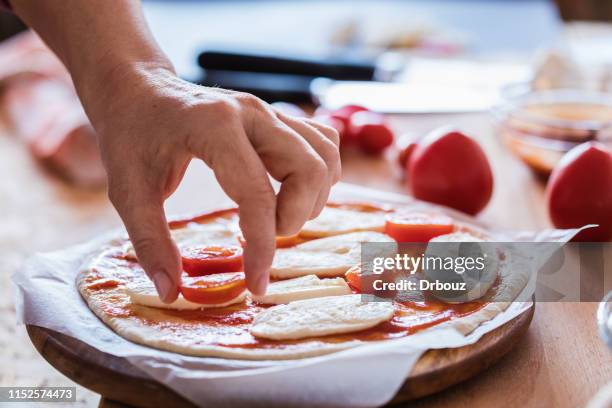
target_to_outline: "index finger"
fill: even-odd
[[[163,207],[163,199],[141,187],[132,187],[129,193],[117,191],[117,187],[110,185],[109,195],[113,204],[117,210],[128,232],[139,262],[145,272],[154,283],[162,301],[166,303],[170,303],[177,299],[180,283],[180,275],[182,270],[180,254],[171,236],[166,220]]]
[[[206,151],[194,152],[195,155],[203,159],[212,169],[223,191],[239,206],[240,226],[246,242],[244,253],[244,267],[248,290],[257,295],[264,294],[269,280],[269,270],[274,257],[276,229],[275,221],[276,217],[276,198],[266,170],[263,164],[244,133],[240,131],[240,136],[226,140],[226,142],[216,147],[207,146]]]

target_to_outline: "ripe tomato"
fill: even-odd
[[[402,169],[406,169],[409,161],[409,159],[416,148],[418,143],[414,142],[410,142],[407,146],[399,150],[397,161],[398,159],[398,163]]]
[[[344,145],[349,145],[356,142],[356,136],[351,132],[350,125],[350,121],[353,115],[358,112],[364,111],[368,111],[367,109],[361,106],[355,105],[347,105],[332,112],[331,113],[331,117],[336,119],[342,122],[343,126],[343,139],[342,141]]]
[[[408,165],[408,179],[409,187],[414,197],[427,201],[448,206],[473,215],[482,210],[491,198],[493,187],[493,176],[488,160],[479,145],[472,139],[459,131],[442,128],[427,135],[415,149],[410,158]]]
[[[350,127],[349,132],[358,143],[361,149],[366,153],[374,155],[380,154],[393,143],[394,137],[393,132],[387,124],[383,115],[372,112],[357,112],[350,117]]]
[[[549,212],[553,224],[559,228],[576,228],[588,224],[598,224],[599,227],[587,229],[579,233],[574,239],[580,241],[607,241],[612,239],[612,151],[596,141],[579,145],[568,152],[554,169],[548,184],[546,193]]]
[[[223,304],[239,296],[246,288],[245,276],[243,272],[233,272],[231,273],[222,273],[196,277],[183,277],[180,290],[185,299],[194,303],[207,304]]]
[[[419,138],[413,134],[403,134],[397,139],[396,145],[399,151],[398,153],[397,160],[398,165],[404,170],[406,169],[410,157],[414,151],[418,144]]]
[[[389,215],[385,224],[385,233],[399,242],[416,242],[425,243],[437,236],[452,233],[454,229],[453,220],[449,217],[441,214],[407,213],[403,214],[399,213]]]
[[[181,250],[183,270],[190,276],[199,276],[223,272],[233,272],[242,270],[242,258],[243,250],[239,247],[202,246],[198,247],[189,247]]]

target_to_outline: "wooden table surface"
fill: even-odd
[[[539,303],[530,330],[512,352],[491,368],[475,378],[436,395],[421,400],[415,405],[426,407],[554,406],[561,407],[584,406],[599,388],[612,380],[612,354],[598,337],[595,319],[596,303]],[[4,233],[0,238],[0,252],[14,254],[10,262],[2,259],[0,266],[5,266],[0,277],[0,288],[8,288],[8,272],[16,270],[22,259],[34,251],[57,249],[92,238],[106,229],[119,225],[119,220],[107,201],[104,193],[76,191],[49,177],[29,157],[25,150],[11,135],[9,131],[0,127],[0,213],[0,228]],[[478,139],[486,151],[494,168],[495,190],[493,200],[479,218],[493,226],[514,229],[537,229],[549,226],[543,199],[544,186],[534,178],[524,166],[508,153],[497,139],[490,118],[485,114],[463,114],[459,115],[424,115],[393,118],[392,124],[398,133],[410,132],[423,133],[437,126],[453,123]],[[0,371],[0,385],[36,385],[50,382],[41,380],[40,375],[49,371],[44,362],[29,351],[30,345],[24,342],[22,329],[9,328],[0,338],[0,347],[10,351],[2,359],[4,369]],[[353,152],[343,153],[343,181],[395,192],[405,192],[395,160],[395,152],[389,151],[386,158],[369,158]],[[168,212],[182,212],[214,207],[225,200],[210,171],[199,163],[194,163],[187,172],[186,178],[176,194],[167,201]],[[0,313],[4,326],[10,326],[15,311],[5,296],[0,304]],[[82,403],[88,407],[92,399]],[[24,360],[28,369],[23,371]]]

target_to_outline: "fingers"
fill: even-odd
[[[269,279],[269,270],[273,259],[275,248],[276,222],[276,198],[265,168],[242,129],[237,127],[226,132],[231,132],[237,137],[227,138],[226,142],[214,145],[208,145],[206,150],[194,151],[195,155],[201,158],[212,168],[219,183],[228,196],[239,205],[240,225],[246,244],[244,251],[244,267],[248,290],[257,295],[261,295],[265,293]]]
[[[147,191],[136,183],[132,182],[129,191],[110,182],[109,189],[109,196],[125,225],[137,255],[140,264],[148,276],[154,283],[161,300],[166,303],[170,303],[176,300],[179,292],[181,268],[181,260],[179,252],[170,234],[164,212],[162,199],[158,195]]]
[[[296,118],[279,113],[277,117],[298,133],[307,141],[324,161],[327,169],[326,182],[322,183],[319,190],[315,204],[309,218],[313,218],[319,215],[327,202],[331,186],[337,182],[340,177],[341,170],[340,163],[340,157],[338,148],[339,140],[337,132],[333,129],[324,125]]]
[[[266,121],[260,121],[261,125],[250,137],[256,150],[270,174],[281,183],[276,203],[276,230],[279,235],[286,236],[296,234],[311,216],[317,204],[318,197],[321,190],[328,182],[327,167],[324,161],[306,140],[289,126],[275,117],[271,117]]]

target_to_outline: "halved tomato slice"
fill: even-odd
[[[285,236],[276,236],[275,244],[277,249],[280,248],[287,248],[295,246],[306,241],[307,240],[302,238],[297,235]],[[246,245],[246,241],[242,235],[238,236],[238,240],[243,249]]]
[[[223,272],[234,272],[242,270],[243,262],[243,251],[241,247],[237,246],[224,247],[218,246],[197,246],[195,247],[188,247],[181,250],[183,270],[190,276],[200,276]]]
[[[397,213],[389,216],[386,221],[385,226],[385,233],[393,238],[398,242],[420,242],[425,243],[437,236],[452,233],[454,229],[453,221],[450,217],[440,214],[412,213]]]
[[[230,273],[224,273],[195,277],[183,277],[180,290],[185,299],[192,302],[202,304],[222,304],[228,302],[241,294],[246,288],[245,276],[243,272],[234,272]]]
[[[345,278],[349,286],[354,290],[360,293],[361,291],[361,265],[355,265],[348,270],[345,274]]]
[[[397,295],[397,291],[384,288],[382,283],[387,283],[394,282],[397,276],[397,272],[387,270],[380,274],[372,274],[374,273],[363,274],[361,265],[358,264],[350,268],[345,274],[345,278],[348,284],[354,292],[364,294],[369,294],[384,298],[392,298]]]

